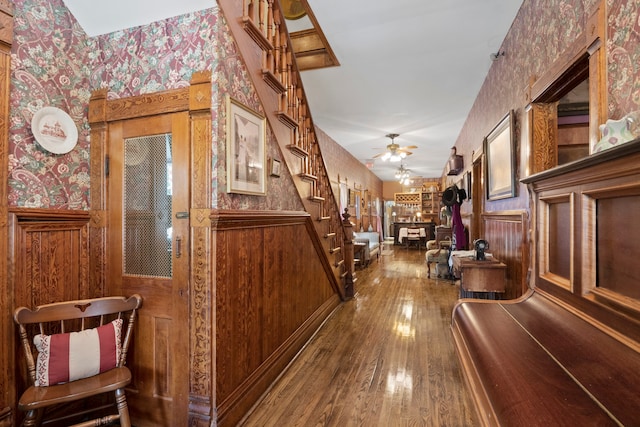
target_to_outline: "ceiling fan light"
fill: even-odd
[[[391,154],[389,160],[392,162],[397,162],[401,160],[403,158],[400,155],[396,154]]]
[[[382,162],[383,161],[387,161],[391,156],[391,153],[387,152],[381,157]]]

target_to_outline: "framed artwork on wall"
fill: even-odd
[[[515,196],[515,162],[514,143],[514,112],[510,111],[494,128],[484,140],[484,150],[486,154],[487,200],[495,200],[513,197]]]
[[[266,174],[267,170],[266,153],[266,135],[265,118],[261,115],[228,96],[227,101],[227,183],[228,193],[237,193],[259,195],[266,195]]]
[[[281,169],[281,164],[280,160],[275,159],[271,157],[269,164],[269,174],[272,176],[276,177],[280,177]]]

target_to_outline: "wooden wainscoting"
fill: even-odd
[[[216,402],[219,426],[236,424],[268,388],[332,311],[340,302],[338,294],[332,285],[320,259],[322,247],[314,230],[311,217],[305,212],[245,211],[216,211],[212,216],[213,241],[212,263],[215,267],[216,313]]]
[[[9,217],[9,247],[11,269],[13,273],[14,301],[15,306],[23,305],[29,307],[59,301],[102,296],[102,290],[89,290],[89,212],[85,211],[70,211],[35,209],[11,209]]]
[[[487,212],[482,215],[484,233],[483,238],[489,242],[489,251],[496,258],[507,265],[506,282],[506,289],[503,299],[512,299],[520,297],[528,287],[526,282],[529,265],[528,217],[526,211],[504,211],[502,212]]]
[[[79,211],[15,208],[9,210],[8,232],[9,236],[9,264],[8,291],[10,303],[7,312],[6,318],[12,326],[11,314],[16,307],[23,306],[32,308],[38,305],[59,301],[101,296],[102,289],[89,289],[89,211]],[[17,361],[16,334],[12,334],[3,349],[11,354],[9,371],[15,375],[10,385],[13,398],[11,402],[17,421],[21,420],[23,414],[16,413],[17,396],[27,387],[28,379]]]
[[[473,213],[461,213],[461,217],[463,225],[467,229],[468,233],[468,249],[473,249],[473,241],[478,238],[479,231],[473,229]]]

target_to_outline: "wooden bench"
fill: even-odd
[[[567,304],[540,290],[536,290],[515,301],[460,300],[453,310],[452,329],[457,351],[480,418],[483,425],[522,426],[579,425],[590,426],[640,425],[640,361],[639,344],[620,335]]]

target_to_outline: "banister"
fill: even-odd
[[[334,242],[326,245],[324,252],[325,257],[324,264],[332,266],[334,285],[343,299],[353,292],[353,247],[349,245],[352,231],[348,232],[344,229],[351,223],[342,219],[330,181],[315,131],[314,125],[289,35],[278,0],[243,0],[241,11],[234,0],[220,0],[219,4],[228,21],[230,29],[236,39],[245,39],[247,34],[262,51],[259,62],[255,61],[255,49],[245,48],[246,43],[237,43],[251,77],[262,75],[262,81],[254,79],[254,85],[265,110],[277,141],[283,152],[288,151],[292,156],[284,156],[284,162],[290,171],[307,212],[317,214],[318,221],[314,221],[315,232],[321,237],[329,230],[336,235]],[[339,246],[340,251],[333,250]],[[350,292],[344,291],[350,287]]]

